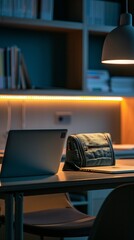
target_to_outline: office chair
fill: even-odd
[[[88,215],[83,213],[78,210],[73,206],[67,193],[57,193],[59,194],[55,194],[45,195],[43,196],[44,200],[44,209],[39,211],[36,209],[30,210],[30,212],[24,212],[24,227],[24,232],[34,234],[40,236],[40,239],[44,239],[45,235],[47,237],[57,237],[61,239],[65,237],[76,237],[89,236],[95,217],[88,216]],[[25,196],[24,203],[24,211],[25,211],[26,200]],[[27,208],[28,210],[30,207],[30,202],[28,207],[27,205]],[[35,202],[37,201],[32,200]]]
[[[134,238],[134,184],[125,184],[113,190],[108,196],[105,200],[100,209],[97,215],[95,220],[91,232],[90,230],[89,240],[133,240]]]

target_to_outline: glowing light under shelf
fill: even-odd
[[[122,97],[106,96],[51,96],[53,95],[49,96],[35,95],[0,95],[0,99],[11,100],[48,100],[57,101],[61,100],[66,101],[78,101],[76,100],[81,101],[122,101],[123,99]]]

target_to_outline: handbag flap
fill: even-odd
[[[115,164],[115,160],[114,151],[113,149],[111,137],[109,133],[82,133],[78,134],[70,135],[67,140],[65,165],[64,163],[63,171],[64,170],[79,170],[80,167],[95,166],[100,166],[113,165]]]
[[[90,166],[114,165],[115,161],[114,153],[111,140],[110,134],[106,133],[94,133],[92,134],[77,134],[77,137],[80,139],[82,146],[83,147],[86,160],[85,165],[83,165],[83,167]]]

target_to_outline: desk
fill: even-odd
[[[85,172],[71,171],[64,172],[60,169],[62,168],[62,163],[61,165],[58,174],[51,176],[28,177],[26,178],[16,178],[1,180],[0,185],[0,195],[5,198],[5,203],[6,209],[5,207],[6,217],[6,240],[23,240],[23,195],[31,195],[48,194],[62,192],[76,191],[104,189],[109,188],[114,188],[122,184],[134,182],[134,173],[124,174],[114,174],[92,173]],[[15,200],[15,237],[13,231],[13,200]]]

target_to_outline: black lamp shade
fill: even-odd
[[[113,30],[106,36],[103,47],[102,54],[102,63],[117,64],[134,64],[134,28],[131,24],[131,20],[130,15],[126,14],[123,14],[120,21],[121,25]]]

